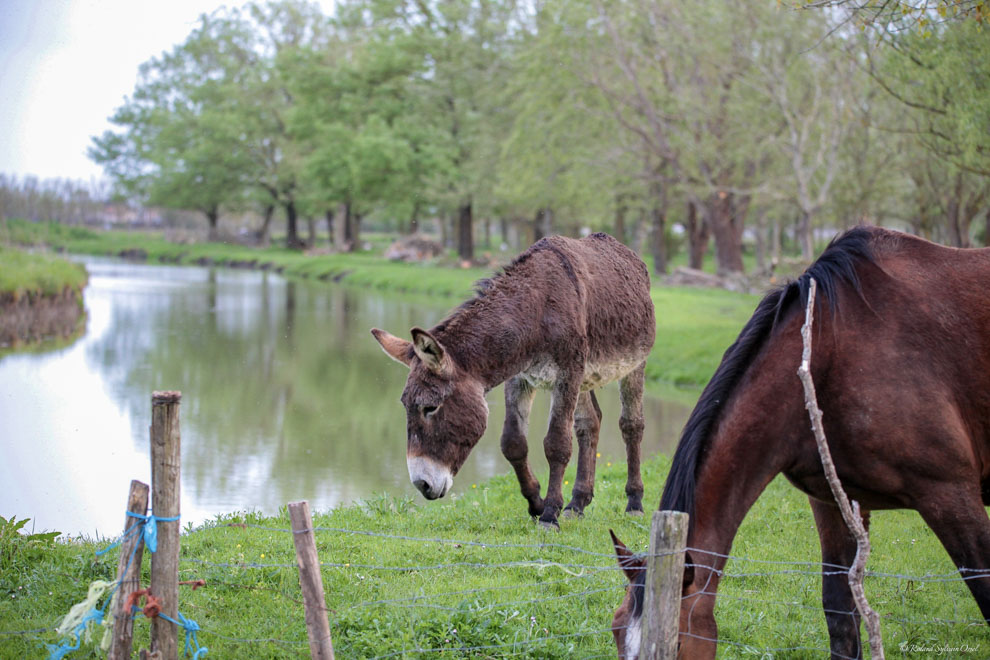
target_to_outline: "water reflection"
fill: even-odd
[[[414,325],[430,326],[445,313],[450,303],[436,304],[322,284],[291,282],[271,273],[86,261],[91,275],[85,296],[89,317],[87,332],[78,344],[48,355],[12,355],[0,360],[0,438],[4,459],[0,468],[0,514],[35,518],[40,526],[70,532],[117,533],[129,479],[148,479],[148,428],[151,391],[158,389],[182,390],[183,515],[188,522],[235,509],[273,511],[293,499],[307,499],[318,509],[367,497],[382,490],[416,496],[405,471],[405,414],[398,401],[407,371],[386,357],[367,331],[375,325],[401,334]],[[455,492],[509,468],[497,448],[503,408],[501,387],[489,394],[491,417],[488,430],[455,481]],[[648,398],[645,455],[669,448],[689,412],[684,405]],[[617,426],[619,408],[617,388],[612,385],[599,395],[605,417],[600,448],[603,458],[622,460],[625,453]],[[533,412],[531,451],[537,470],[544,466],[541,443],[550,397],[538,396]]]

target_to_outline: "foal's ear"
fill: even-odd
[[[689,551],[685,551],[685,562],[682,583],[682,593],[686,590],[689,585],[693,583],[694,579],[694,564],[693,559]]]
[[[645,567],[645,561],[641,558],[636,557],[618,538],[615,534],[613,530],[609,529],[619,565],[623,570],[628,580],[632,582],[635,578]]]
[[[418,327],[414,327],[411,331],[415,353],[427,368],[439,374],[449,374],[452,370],[450,359],[442,345],[429,332]]]
[[[412,353],[408,350],[412,347],[412,343],[377,328],[372,328],[371,333],[381,346],[385,353],[395,360],[409,367]]]

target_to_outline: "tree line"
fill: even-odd
[[[691,265],[699,268],[711,247],[720,273],[742,272],[743,241],[752,242],[760,268],[777,256],[786,233],[810,260],[817,236],[861,222],[894,225],[956,246],[987,240],[990,217],[990,43],[983,2],[882,3],[883,15],[834,1],[810,10],[772,0],[738,3],[668,0],[340,0],[332,16],[301,0],[278,0],[204,14],[184,42],[142,65],[137,86],[111,118],[116,128],[94,138],[90,153],[122,193],[145,204],[201,211],[215,234],[221,212],[257,210],[259,240],[268,240],[276,213],[285,219],[287,246],[297,248],[315,240],[317,223],[325,222],[338,250],[358,246],[363,226],[414,233],[426,219],[439,219],[440,232],[464,260],[473,258],[478,231],[522,227],[533,240],[548,233],[603,229],[652,256],[655,270],[665,272],[673,249],[684,244]]]

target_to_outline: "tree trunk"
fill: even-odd
[[[613,232],[616,239],[625,244],[627,239],[626,234],[626,215],[627,209],[623,195],[617,195],[615,199],[615,211]]]
[[[756,226],[756,263],[758,271],[762,274],[769,273],[768,267],[767,250],[768,237],[767,222],[767,208],[762,208],[757,215]]]
[[[689,200],[687,211],[687,230],[689,246],[689,267],[700,271],[704,265],[704,256],[707,251],[710,238],[710,226],[703,212],[699,218],[699,205]]]
[[[742,223],[740,218],[736,218],[734,205],[733,194],[726,191],[720,191],[710,197],[709,203],[711,207],[710,217],[715,244],[717,271],[720,276],[743,272],[741,233]]]
[[[534,219],[534,243],[552,233],[553,217],[553,210],[545,207],[538,210]]]
[[[419,217],[421,209],[421,204],[418,202],[414,203],[414,204],[409,223],[408,232],[410,234],[414,234],[418,232],[420,228]]]
[[[634,223],[632,230],[632,234],[629,247],[638,255],[642,253],[642,245],[646,229],[646,212],[641,210]]]
[[[262,225],[256,233],[256,239],[259,244],[268,246],[269,241],[271,223],[274,216],[275,209],[275,205],[271,203],[265,206],[263,216]]]
[[[304,246],[298,235],[297,219],[297,210],[294,201],[290,199],[284,205],[286,213],[287,228],[286,245],[288,249],[299,249]]]
[[[340,248],[346,252],[354,252],[356,244],[356,234],[354,224],[354,215],[351,202],[345,202],[343,210],[343,242]]]
[[[335,244],[335,227],[334,225],[335,213],[333,209],[328,209],[325,214],[325,217],[329,236],[328,243],[332,248]]]
[[[651,217],[651,252],[654,262],[654,273],[658,275],[667,273],[666,226],[667,205],[666,186],[660,181],[655,181],[650,185],[652,202]]]
[[[473,227],[472,205],[470,201],[458,208],[457,231],[457,248],[460,259],[465,260],[472,260],[474,256]]]
[[[219,210],[217,206],[215,206],[205,211],[208,222],[208,241],[216,241],[219,237],[218,228]]]
[[[666,214],[664,209],[659,204],[654,206],[651,213],[652,217],[651,230],[651,251],[654,263],[654,274],[659,275],[666,274],[667,270],[667,261],[666,238],[665,232],[666,226]]]
[[[307,225],[308,236],[307,245],[309,247],[314,247],[316,244],[316,237],[317,231],[316,226],[316,222],[314,216],[308,215],[306,219]]]
[[[510,246],[509,225],[508,218],[504,215],[502,215],[499,220],[500,224],[500,233],[501,237],[502,245],[506,246]],[[990,223],[990,219],[988,219],[988,223]]]
[[[797,226],[798,240],[800,244],[802,253],[802,259],[807,262],[810,262],[814,256],[812,221],[812,215],[810,211],[802,209]]]
[[[990,247],[990,209],[988,209],[985,214],[984,237],[984,247]]]

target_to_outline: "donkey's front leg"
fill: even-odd
[[[559,529],[558,516],[563,505],[562,485],[564,473],[571,456],[572,448],[571,431],[583,373],[583,369],[569,370],[561,370],[552,392],[551,411],[548,431],[544,441],[544,447],[549,466],[548,488],[544,503],[544,509],[539,521],[543,527]]]
[[[530,516],[537,517],[543,513],[544,503],[540,495],[540,484],[533,474],[527,459],[528,449],[527,442],[528,420],[535,391],[521,376],[515,376],[507,381],[504,388],[505,400],[505,421],[501,438],[501,451],[513,468],[520,484],[521,492],[528,502]]]

